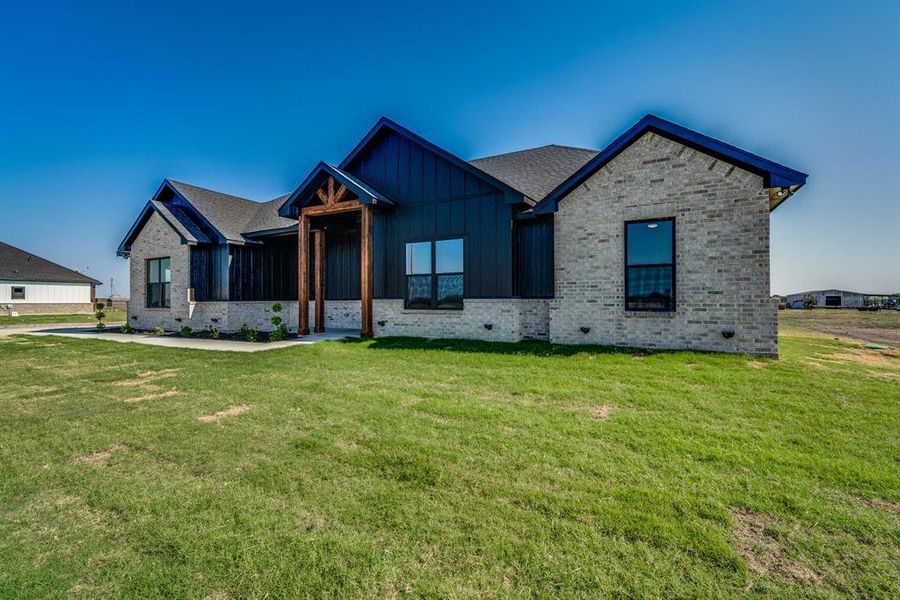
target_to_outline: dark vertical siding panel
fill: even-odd
[[[515,294],[527,298],[548,298],[554,295],[554,239],[553,220],[550,218],[531,221],[521,221],[516,223],[515,250]]]
[[[480,178],[469,173],[423,147],[391,132],[380,135],[349,167],[349,171],[365,180],[395,201],[397,205],[377,214],[375,221],[374,292],[376,298],[402,298],[405,293],[405,273],[404,244],[410,241],[457,235],[465,238],[465,295],[474,298],[509,297],[513,291],[511,209],[502,192]]]

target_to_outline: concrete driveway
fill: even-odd
[[[359,336],[359,330],[330,330],[323,333],[317,333],[299,338],[276,342],[255,343],[233,340],[219,340],[181,337],[177,336],[159,336],[141,333],[125,334],[110,331],[110,326],[105,330],[98,330],[93,326],[56,324],[48,325],[44,325],[8,327],[0,329],[0,336],[21,334],[41,336],[60,336],[83,339],[97,339],[125,343],[135,343],[156,346],[217,351],[244,352],[257,352],[300,345],[308,345],[323,341],[330,341]]]

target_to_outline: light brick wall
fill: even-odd
[[[550,305],[550,340],[556,343],[592,343],[654,348],[676,348],[747,353],[766,356],[777,356],[777,309],[769,294],[769,205],[761,178],[652,133],[647,133],[560,202],[555,218],[556,294]],[[674,216],[676,224],[676,313],[625,312],[624,305],[624,225],[626,221]],[[721,333],[732,328],[736,336],[727,340]],[[581,333],[580,327],[590,327],[589,334]]]
[[[463,311],[407,310],[403,308],[403,300],[391,300],[379,299],[373,300],[374,331],[376,336],[405,336],[435,338],[456,338],[511,342],[527,339],[547,339],[549,324],[549,300],[514,299],[465,299]],[[491,330],[485,328],[485,324],[491,324]]]
[[[190,281],[190,265],[189,246],[182,244],[179,236],[159,215],[154,212],[132,244],[130,256],[130,300],[128,308],[128,322],[133,327],[141,329],[152,329],[158,326],[170,330],[179,328],[176,318],[187,319],[189,314],[188,292]],[[169,257],[171,261],[171,308],[150,308],[146,306],[146,263],[147,259]]]
[[[0,306],[0,314],[8,315],[14,312],[20,315],[45,315],[68,314],[89,314],[93,312],[93,304],[89,303],[18,303]]]

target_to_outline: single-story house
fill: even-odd
[[[19,314],[67,314],[88,313],[92,311],[97,286],[102,285],[100,281],[0,241],[0,314],[8,315]]]
[[[822,308],[860,308],[873,305],[881,306],[887,303],[897,304],[900,300],[900,295],[887,293],[882,294],[872,293],[866,293],[833,289],[826,290],[816,290],[786,295],[786,301],[788,306],[792,308],[804,308],[804,300],[811,296],[815,301],[815,307]]]
[[[777,355],[776,303],[769,295],[769,213],[806,183],[807,175],[652,115],[647,115],[602,150],[551,145],[467,161],[386,118],[382,118],[338,164],[319,162],[292,193],[261,203],[166,179],[147,203],[117,249],[131,261],[130,322],[135,327],[239,329],[242,324],[270,330],[270,306],[277,301],[286,307],[289,326],[303,335],[328,328],[354,328],[364,336],[450,337],[508,341],[538,339],[570,344],[588,343]]]

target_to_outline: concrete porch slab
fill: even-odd
[[[341,340],[350,337],[359,337],[359,330],[335,329],[298,338],[279,342],[254,343],[245,341],[186,338],[175,336],[158,336],[147,334],[125,334],[107,331],[99,331],[93,327],[59,327],[27,328],[5,328],[0,335],[24,334],[42,336],[59,336],[83,339],[97,339],[125,343],[135,343],[156,346],[214,351],[247,352],[258,352],[300,345],[308,345],[323,341]]]

